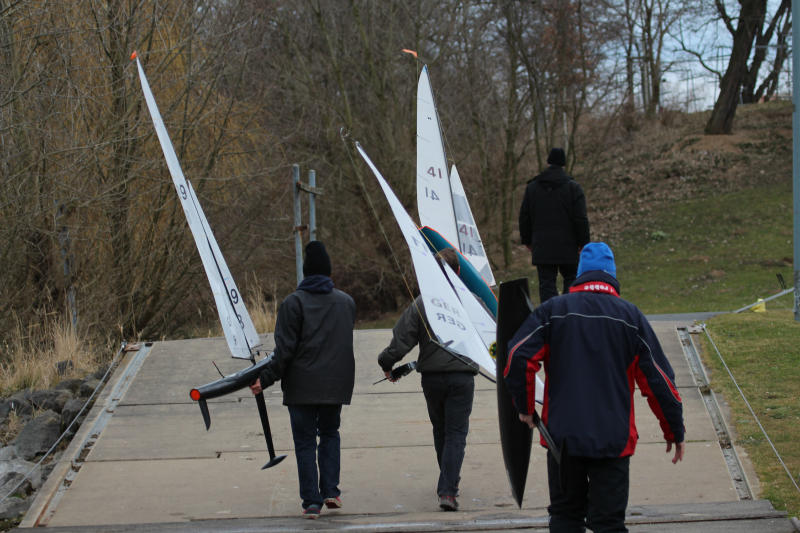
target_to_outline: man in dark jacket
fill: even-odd
[[[547,158],[548,168],[528,182],[519,214],[519,229],[521,241],[531,252],[533,265],[537,267],[541,303],[558,294],[556,281],[559,271],[563,279],[563,293],[566,293],[576,276],[579,250],[589,241],[590,235],[584,194],[580,185],[564,171],[566,157],[563,148],[553,148]]]
[[[297,462],[300,496],[302,500],[303,515],[308,518],[318,518],[323,503],[330,508],[341,508],[339,484],[340,464],[340,441],[339,430],[342,405],[350,403],[353,391],[355,367],[353,345],[353,332],[355,317],[355,304],[350,296],[335,288],[331,277],[331,262],[324,246],[320,241],[310,241],[306,247],[303,268],[304,278],[296,290],[285,299],[279,307],[274,334],[275,348],[272,362],[267,365],[251,388],[254,395],[281,379],[283,403],[288,406]]]
[[[683,459],[684,451],[684,429],[682,403],[674,382],[674,373],[648,321],[636,306],[620,298],[613,255],[605,243],[588,243],[582,250],[576,280],[568,294],[552,298],[534,310],[511,340],[504,378],[522,421],[533,427],[532,415],[535,403],[532,386],[536,371],[544,364],[546,377],[542,419],[562,454],[560,467],[549,449],[548,454],[550,532],[583,531],[586,526],[594,531],[627,531],[624,524],[629,484],[629,462],[638,438],[634,418],[634,381],[638,386],[660,423],[669,453],[674,443],[673,464]]]
[[[446,511],[456,511],[458,507],[457,496],[474,394],[474,377],[478,371],[477,366],[471,366],[444,349],[431,339],[431,328],[426,319],[422,298],[418,296],[405,311],[393,329],[393,336],[389,346],[382,351],[377,360],[388,379],[392,382],[391,372],[393,365],[398,362],[419,343],[417,371],[421,373],[421,382],[433,431],[434,444],[440,471],[437,486],[440,507]],[[455,273],[459,272],[458,257],[454,249],[444,249],[436,255],[438,260],[444,259]]]

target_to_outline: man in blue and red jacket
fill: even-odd
[[[534,310],[511,339],[504,378],[522,421],[533,427],[535,374],[543,364],[546,375],[542,419],[562,453],[560,466],[548,450],[548,464],[550,531],[583,531],[585,526],[595,531],[627,531],[624,524],[629,484],[629,462],[638,438],[634,417],[634,382],[638,385],[660,423],[669,453],[675,444],[673,463],[681,462],[684,452],[684,428],[682,403],[674,382],[674,373],[648,321],[636,306],[620,298],[613,253],[604,242],[587,243],[581,251],[577,277],[568,294],[552,298]]]

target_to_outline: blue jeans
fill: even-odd
[[[342,405],[288,405],[297,463],[300,495],[304,509],[311,505],[321,505],[326,498],[338,497],[341,493],[338,488],[340,471],[340,438],[339,431]],[[316,441],[319,436],[319,445]]]
[[[563,456],[561,467],[556,463],[552,454],[548,451],[548,478],[550,497],[550,505],[548,509],[550,520],[549,528],[551,533],[572,533],[585,531],[586,527],[597,533],[620,532],[627,532],[625,525],[625,514],[628,501],[630,457],[606,458],[591,458]]]
[[[433,431],[434,444],[440,471],[436,492],[440,496],[457,496],[461,469],[465,453],[466,439],[469,427],[469,418],[472,408],[474,393],[474,374],[467,372],[422,372],[421,382]]]

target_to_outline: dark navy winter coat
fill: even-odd
[[[350,296],[334,287],[330,278],[322,275],[313,275],[305,278],[294,292],[285,299],[279,307],[274,336],[275,350],[272,362],[265,367],[260,376],[262,388],[266,388],[281,379],[284,405],[311,404],[349,404],[352,396],[355,369],[353,345],[353,331],[355,319],[355,304]]]
[[[529,415],[534,409],[534,374],[543,364],[546,375],[542,418],[558,446],[565,444],[570,456],[601,458],[631,456],[638,438],[634,414],[634,382],[638,385],[660,423],[666,441],[678,443],[684,441],[684,430],[682,402],[674,382],[674,373],[648,321],[637,307],[619,297],[619,285],[614,277],[601,271],[590,271],[578,278],[569,293],[550,299],[532,312],[511,340],[504,378],[518,411]]]

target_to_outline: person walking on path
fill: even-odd
[[[250,387],[254,396],[280,379],[283,393],[283,402],[288,408],[297,464],[300,496],[302,500],[303,516],[314,519],[319,516],[323,504],[330,508],[340,508],[340,438],[339,431],[342,406],[350,404],[354,387],[355,369],[353,334],[355,319],[355,303],[349,295],[335,288],[331,277],[331,262],[323,243],[311,240],[306,247],[303,268],[304,278],[295,291],[282,302],[279,308],[274,332],[275,348],[271,362],[267,364],[257,380]]]
[[[630,457],[634,452],[638,437],[634,417],[634,381],[638,386],[660,423],[669,454],[674,444],[673,464],[684,457],[684,428],[682,402],[675,384],[674,373],[648,321],[636,306],[620,298],[613,253],[605,243],[595,242],[583,246],[577,273],[578,277],[568,294],[553,298],[538,307],[530,314],[509,343],[508,359],[503,375],[521,420],[533,428],[535,374],[543,364],[546,377],[542,418],[561,454],[559,466],[552,450],[547,453],[550,532],[578,532],[587,527],[595,532],[626,531],[624,523],[628,499]]]
[[[547,157],[548,168],[528,182],[519,214],[519,230],[522,244],[530,250],[533,264],[537,270],[541,303],[558,294],[557,278],[559,271],[563,279],[563,293],[567,292],[575,278],[579,252],[582,246],[589,242],[590,236],[585,197],[581,186],[565,172],[566,158],[563,148],[553,148]]]
[[[406,309],[393,329],[393,335],[389,346],[380,353],[378,362],[389,381],[395,381],[391,376],[392,366],[398,362],[415,346],[419,344],[417,371],[421,373],[421,383],[433,432],[434,447],[440,471],[436,490],[440,508],[446,511],[456,511],[461,469],[464,457],[474,394],[474,377],[478,372],[477,366],[471,366],[444,349],[430,338],[431,329],[425,316],[422,298],[418,296]],[[457,274],[459,270],[458,257],[454,249],[445,249],[436,254],[440,263],[443,259]]]

